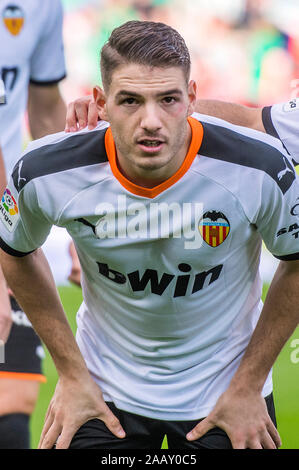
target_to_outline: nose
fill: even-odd
[[[153,104],[148,104],[143,107],[141,118],[141,127],[146,131],[150,133],[155,133],[161,129],[162,128],[162,124],[159,115],[159,111],[155,105]]]

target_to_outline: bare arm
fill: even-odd
[[[265,130],[262,119],[262,108],[253,108],[246,106],[234,103],[226,102],[215,100],[197,100],[195,111],[199,113],[214,116],[222,119],[232,123],[233,124],[251,128],[260,131],[265,132]]]
[[[14,294],[40,337],[45,343],[52,357],[58,371],[59,381],[55,394],[48,411],[39,447],[46,448],[52,448],[59,436],[57,448],[67,448],[74,434],[80,426],[90,419],[95,418],[101,419],[115,436],[122,437],[122,429],[119,422],[102,399],[101,390],[91,378],[67,320],[48,263],[41,249],[21,258],[13,257],[0,250],[0,261],[9,284],[14,285]]]
[[[2,271],[1,264],[0,266],[0,300],[1,298],[0,307],[0,339],[5,342],[8,338],[12,322],[11,315],[10,301],[9,300],[7,285]],[[0,193],[2,198],[6,185],[6,177],[3,157],[2,152],[0,147]]]
[[[187,438],[193,440],[200,437],[213,427],[218,426],[226,431],[234,448],[274,448],[280,446],[280,438],[268,415],[266,407],[261,395],[262,388],[268,374],[282,348],[298,324],[299,318],[298,304],[299,300],[298,284],[299,280],[299,261],[291,261],[287,262],[281,262],[273,279],[258,323],[238,369],[225,393],[221,395],[215,407],[207,418],[198,424]]]
[[[299,294],[298,290],[299,276],[299,260],[297,261],[281,261],[279,265],[269,289],[261,316],[251,340],[248,346],[238,371],[233,381],[235,385],[238,383],[242,386],[247,386],[251,383],[251,387],[255,385],[257,391],[261,391],[266,378],[269,372],[282,348],[297,326],[299,321]]]
[[[7,284],[0,264],[0,297],[1,301],[0,304],[0,340],[6,342],[8,338],[10,331],[12,323],[11,312],[10,302],[9,298]]]
[[[0,146],[0,190],[1,198],[3,194],[7,183],[6,176],[5,168],[4,163],[3,155]]]
[[[47,86],[31,85],[29,86],[28,105],[27,104],[29,122],[32,138],[37,139],[49,134],[64,130],[66,113],[66,106],[61,96],[58,84]]]

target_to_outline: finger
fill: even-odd
[[[51,401],[48,407],[44,420],[44,424],[45,424],[49,417],[51,413],[52,409],[52,401]]]
[[[276,448],[282,447],[281,446],[282,444],[280,436],[275,426],[272,421],[269,421],[267,428],[268,432],[270,435],[275,444]]]
[[[82,129],[87,126],[88,120],[88,104],[84,101],[75,101],[74,106],[75,106],[76,124],[77,125],[79,126],[79,130]]]
[[[43,439],[40,444],[39,449],[52,449],[58,438],[62,430],[62,426],[61,425],[54,422],[45,435]]]
[[[247,449],[263,449],[262,443],[257,440],[255,441],[253,441],[246,446]]]
[[[55,448],[58,449],[68,449],[69,447],[73,437],[79,428],[75,428],[67,427],[65,426],[62,431],[60,435],[57,440]]]
[[[263,448],[266,449],[277,449],[277,447],[275,443],[271,437],[268,433],[269,432],[265,432],[263,436],[261,438],[261,443]]]
[[[245,444],[244,439],[235,438],[230,436],[229,435],[231,442],[233,450],[234,449],[244,449],[246,448]]]
[[[98,417],[98,419],[102,420],[110,431],[117,437],[122,439],[122,438],[126,437],[126,434],[120,423],[120,422],[107,405],[106,404],[105,414],[104,412],[103,416]]]
[[[77,120],[76,115],[75,106],[74,102],[70,102],[67,107],[66,118],[65,132],[73,132],[77,130]]]
[[[88,128],[90,129],[94,129],[97,125],[99,119],[98,110],[95,102],[90,102],[88,109]]]
[[[206,418],[201,421],[186,435],[186,439],[190,441],[192,441],[198,439],[208,432],[211,429],[215,427],[214,423],[213,423],[207,418]]]
[[[52,425],[54,421],[54,416],[50,413],[51,409],[51,405],[50,405],[47,412],[44,422],[44,424],[40,438],[38,446],[39,449],[40,447],[42,442],[45,436],[49,429]]]

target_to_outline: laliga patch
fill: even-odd
[[[7,187],[6,189],[0,203],[0,219],[9,232],[13,232],[16,226],[19,219],[19,211],[17,203],[15,199],[10,190]]]
[[[230,231],[230,225],[229,221],[225,215],[221,212],[213,210],[205,213],[202,218],[199,224],[199,230],[201,234],[203,239],[208,245],[212,247],[216,247],[223,243],[227,237]]]
[[[295,111],[299,109],[299,98],[293,98],[287,103],[283,106],[283,110],[286,112]]]
[[[4,9],[3,14],[3,20],[4,24],[9,32],[14,36],[18,36],[21,31],[23,27],[24,23],[24,14],[22,8],[17,5],[9,5]]]

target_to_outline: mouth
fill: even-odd
[[[141,149],[143,151],[146,153],[155,153],[160,151],[165,143],[165,142],[158,139],[141,139],[137,141],[138,145]]]

